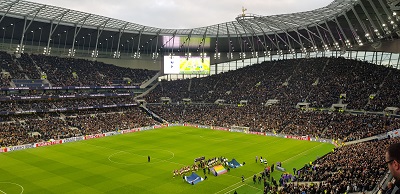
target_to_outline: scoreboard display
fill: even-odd
[[[209,74],[210,70],[210,57],[190,57],[188,58],[184,56],[164,56],[164,64],[163,62],[164,68],[164,74],[175,74],[196,75],[205,75]]]

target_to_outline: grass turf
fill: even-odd
[[[270,164],[281,161],[284,168],[290,173],[293,167],[300,168],[306,163],[331,151],[334,146],[330,144],[245,134],[187,127],[172,127],[115,136],[25,150],[0,154],[0,193],[96,193],[232,193],[236,190],[239,194],[248,193],[262,193],[262,184],[253,184],[251,176],[264,170],[264,165],[255,162],[255,156],[266,158]],[[234,158],[241,163],[246,161],[245,165],[220,176],[207,175],[208,179],[193,186],[183,181],[181,177],[172,178],[172,170],[193,164],[193,159],[201,156],[208,158],[224,156],[230,160]],[[277,179],[283,172],[274,171],[273,176]],[[204,177],[202,170],[198,170],[197,174]],[[246,179],[244,183],[240,180],[243,174]],[[147,163],[147,156],[151,156],[151,161]]]

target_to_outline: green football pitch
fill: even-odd
[[[0,154],[0,193],[4,194],[37,193],[152,193],[232,193],[236,190],[239,194],[248,193],[263,193],[262,184],[253,184],[252,176],[262,171],[266,167],[255,160],[255,156],[266,158],[270,164],[280,161],[282,165],[288,172],[292,172],[293,167],[299,169],[306,163],[313,161],[331,151],[335,147],[331,144],[296,140],[280,138],[187,127],[170,127],[134,133],[44,147]],[[206,180],[195,185],[188,184],[180,177],[173,178],[172,170],[194,164],[194,159],[202,156],[209,158],[224,156],[230,160],[234,158],[241,163],[245,162],[244,166],[234,169],[229,172],[216,177],[210,174]],[[280,177],[282,172],[276,170],[271,174],[276,178]],[[197,174],[204,177],[202,170],[198,170]],[[243,184],[241,180],[242,175],[246,178]],[[151,162],[147,161],[147,156],[151,156]]]

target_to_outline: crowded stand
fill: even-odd
[[[154,76],[158,71],[125,68],[99,62],[95,61],[90,61],[82,59],[66,58],[62,58],[53,56],[37,55],[31,55],[32,59],[41,70],[47,74],[47,80],[55,86],[81,86],[112,85],[115,80],[121,81],[124,78],[128,78],[132,81],[129,83],[118,82],[118,84],[129,85],[138,85]]]
[[[399,70],[395,69],[392,69],[385,78],[384,82],[380,85],[379,86],[379,91],[378,91],[376,96],[370,98],[370,104],[368,104],[366,108],[367,110],[376,111],[380,111],[384,109],[389,106],[394,107],[400,107],[400,102],[399,98],[400,94],[400,77]]]
[[[355,60],[350,60],[342,58],[330,60],[320,75],[319,84],[315,87],[308,100],[308,101],[313,103],[313,106],[320,107],[329,107],[333,104],[338,102],[341,94],[346,94],[346,98],[344,104],[348,104],[349,109],[363,110],[366,105],[368,104],[369,96],[378,92],[380,86],[383,82],[385,78],[391,70],[391,68],[389,68]],[[390,107],[390,104],[386,105]],[[383,112],[383,109],[379,110]],[[397,72],[398,75],[400,72]]]
[[[283,182],[280,193],[284,194],[288,193],[341,193],[364,192],[371,191],[377,186],[379,186],[380,178],[387,172],[384,155],[386,148],[391,144],[400,142],[400,138],[366,142],[345,146],[338,148],[332,153],[318,159],[310,164],[306,164],[303,168],[298,170],[296,177],[297,182]],[[317,184],[297,184],[299,182],[318,182]]]
[[[101,62],[70,58],[64,58],[53,56],[21,54],[18,58],[5,52],[0,52],[1,70],[9,73],[11,78],[14,79],[31,80],[45,78],[50,82],[52,86],[98,86],[121,85],[139,85],[156,75],[157,71],[140,69],[125,68],[103,63]],[[3,77],[1,81],[2,86],[9,87],[12,85]]]
[[[50,99],[34,100],[21,100],[17,101],[15,100],[2,102],[0,106],[0,112],[4,111],[13,112],[18,111],[41,110],[56,109],[69,108],[73,108],[77,109],[80,107],[84,107],[102,105],[110,105],[127,104],[131,104],[135,102],[132,96],[122,97],[108,97],[100,96],[102,97],[70,98],[58,99],[54,99],[48,98]]]
[[[212,103],[219,99],[224,99],[227,104],[238,103],[242,100],[246,100],[252,104],[260,104],[265,103],[270,99],[275,99],[279,100],[281,106],[294,106],[300,102],[309,102],[311,107],[322,108],[328,108],[337,103],[346,104],[348,109],[361,110],[373,110],[367,107],[375,107],[373,111],[382,111],[387,107],[399,105],[398,99],[394,97],[400,90],[393,90],[399,87],[397,78],[400,74],[399,70],[355,60],[351,60],[342,58],[316,58],[312,59],[299,59],[264,62],[236,70],[201,78],[197,78],[173,81],[162,81],[156,89],[146,96],[146,102],[160,102],[160,97],[169,97],[174,102],[182,101],[185,98],[189,98],[195,102],[203,102]],[[370,95],[375,95],[375,99],[370,99]],[[343,99],[341,94],[345,94]],[[380,104],[378,109],[376,104]],[[383,99],[389,99],[387,102]]]
[[[29,54],[23,53],[22,53],[20,58],[17,58],[17,62],[21,67],[21,69],[26,76],[27,79],[40,79],[41,77],[41,75],[38,68],[37,67],[32,61],[32,60]]]
[[[28,117],[13,117],[13,121],[4,122],[0,122],[0,128],[2,129],[0,132],[0,147],[16,145],[21,145],[29,143],[34,143],[44,141],[48,141],[52,139],[59,139],[78,136],[102,133],[139,127],[159,124],[137,107],[131,107],[111,111],[104,113],[100,110],[89,112],[95,114],[82,114],[83,112],[77,116],[62,116],[56,117],[45,114],[32,114]]]
[[[311,111],[313,110],[304,111],[293,108],[283,108],[276,106],[259,106],[255,105],[239,106],[207,105],[187,105],[182,104],[178,105],[147,105],[147,107],[162,118],[171,123],[181,123],[185,122],[204,125],[225,127],[238,126],[243,126],[250,127],[251,131],[287,134],[288,135],[308,136],[327,139],[339,139],[342,141],[353,141],[385,133],[400,128],[400,119],[393,117],[387,117],[380,115],[349,114],[343,113],[334,113],[326,111]]]
[[[14,78],[21,79],[25,79],[25,77],[22,73],[18,71],[20,69],[19,68],[14,60],[11,55],[3,51],[0,51],[0,69],[1,75],[0,73],[1,83],[1,87],[10,87],[11,77],[11,75],[14,75]],[[3,72],[7,72],[9,73],[8,75],[4,74],[3,73]]]

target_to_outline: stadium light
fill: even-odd
[[[214,59],[220,59],[221,53],[214,53]]]
[[[359,38],[357,35],[356,40],[359,46],[363,46],[363,43],[361,39],[360,40],[360,36]]]
[[[352,46],[349,40],[345,40],[345,43],[348,48],[352,48]]]
[[[318,52],[318,47],[316,46],[312,46],[314,47],[311,47],[314,52]]]
[[[43,54],[44,55],[50,55],[51,51],[51,47],[44,47]]]
[[[253,52],[251,53],[253,58],[258,57],[258,52]]]
[[[140,58],[140,52],[135,52],[133,57],[136,58]]]
[[[271,56],[271,51],[264,51],[264,56],[269,56],[267,57]]]
[[[153,52],[152,55],[152,59],[154,60],[158,58],[159,57],[159,53],[157,52],[158,53]]]
[[[188,61],[188,58],[191,58],[192,54],[190,53],[185,53],[185,56]]]
[[[97,58],[98,56],[98,51],[97,50],[93,50],[91,55],[93,59],[94,58]]]
[[[329,47],[326,43],[323,47],[325,51],[328,51],[329,49]]]
[[[366,33],[365,36],[369,42],[373,42],[373,40],[369,33]]]
[[[120,58],[120,52],[118,51],[119,52],[115,51],[114,50],[113,58]]]
[[[233,53],[227,53],[227,58],[229,59],[233,59]]]
[[[68,56],[70,57],[74,57],[75,55],[76,49],[71,50],[73,49],[68,49]]]
[[[24,53],[24,49],[25,45],[19,46],[21,45],[17,45],[16,51],[17,55],[19,52],[20,54]]]
[[[335,41],[334,44],[335,49],[338,50],[340,49],[339,44],[339,43]]]

